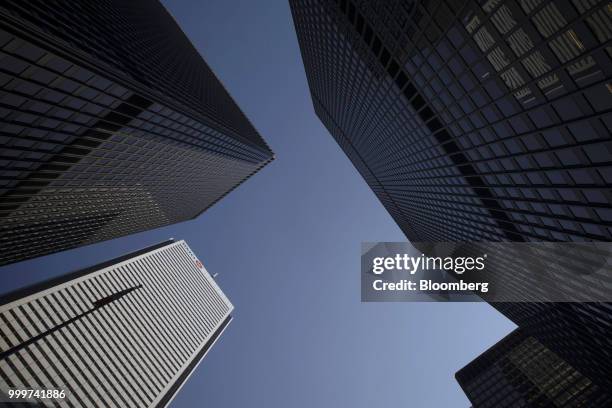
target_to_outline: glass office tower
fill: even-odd
[[[164,7],[156,0],[76,2],[65,0],[51,2],[34,0],[26,2],[10,0],[0,5],[0,265],[80,246],[194,218],[273,159],[272,152]]]
[[[473,408],[558,407],[583,407],[604,408],[612,405],[612,397],[608,391],[599,387],[569,364],[533,337],[528,335],[522,329],[517,329],[507,336],[456,373],[456,378],[472,404]]]
[[[2,394],[0,405],[26,401],[52,407],[165,407],[231,321],[232,305],[184,241],[168,241],[114,260],[12,293],[0,299],[0,390]],[[15,398],[15,390],[43,391],[47,394]]]
[[[612,8],[608,1],[574,0],[547,1],[539,0],[430,0],[426,1],[394,0],[289,0],[316,113],[410,241],[612,241],[612,62]],[[612,389],[612,308],[606,304],[531,304],[495,304],[501,311],[590,379]]]

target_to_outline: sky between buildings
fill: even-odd
[[[402,241],[405,237],[314,114],[288,4],[285,0],[244,1],[216,0],[168,0],[163,2],[276,154],[276,160],[196,220],[0,268],[0,285],[4,292],[130,252],[172,237],[186,240],[211,273],[218,273],[217,281],[236,307],[232,323],[175,399],[171,408],[214,407],[408,407],[419,408],[466,407],[470,405],[453,378],[456,371],[513,329],[513,324],[485,303],[415,303],[361,304],[360,299],[360,242],[365,241]]]

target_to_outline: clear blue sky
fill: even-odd
[[[513,329],[514,325],[485,303],[466,304],[418,303],[360,304],[360,241],[396,241],[406,239],[323,126],[314,115],[287,1],[169,0],[164,2],[197,48],[277,155],[278,159],[196,220],[0,268],[0,283],[4,291],[108,259],[171,237],[185,239],[212,273],[219,273],[218,282],[236,307],[233,322],[173,402],[172,408],[214,407],[396,407],[427,408],[466,407],[470,405],[453,378],[456,371]]]

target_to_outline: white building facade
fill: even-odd
[[[50,407],[163,407],[167,405],[231,320],[233,306],[184,241],[168,241],[106,263],[12,293],[0,300],[0,388],[3,401],[37,402]]]

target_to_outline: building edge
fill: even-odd
[[[172,244],[178,241],[171,238],[165,241],[145,247],[97,264],[89,266],[55,277],[30,285],[22,287],[4,294],[0,295],[0,307],[9,303],[72,280],[96,271],[144,254]]]

